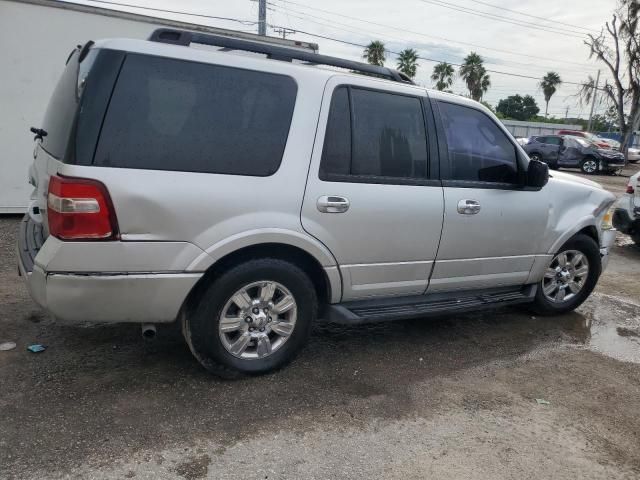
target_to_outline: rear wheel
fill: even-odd
[[[598,160],[592,157],[587,157],[580,163],[580,168],[583,173],[590,174],[596,174],[599,169],[599,164]]]
[[[601,272],[601,262],[599,249],[597,243],[590,237],[583,234],[578,234],[563,245],[559,251],[553,258],[546,270],[543,278],[538,287],[533,307],[536,312],[540,314],[552,315],[565,313],[573,310],[583,303],[594,289]]]
[[[208,371],[225,378],[236,378],[250,374],[262,374],[279,368],[290,362],[306,342],[317,311],[317,299],[313,283],[299,267],[283,260],[266,258],[251,260],[231,268],[222,274],[202,291],[192,312],[183,318],[183,333],[192,353]]]
[[[640,232],[634,232],[631,236],[632,239],[637,246],[640,247]]]

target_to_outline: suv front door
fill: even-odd
[[[333,77],[326,86],[301,215],[302,224],[305,230],[325,244],[337,259],[343,282],[343,301],[378,296],[422,294],[426,289],[439,243],[443,218],[443,196],[440,181],[436,180],[438,167],[436,142],[433,138],[435,125],[424,92],[408,86],[394,85],[387,90],[379,90],[379,82],[363,79]]]
[[[522,171],[526,163],[508,132],[486,113],[477,108],[441,101],[435,102],[439,118],[438,135],[441,147],[441,173],[443,181],[445,202],[445,218],[440,246],[429,287],[430,292],[489,288],[525,284],[537,256],[544,261],[540,245],[546,227],[549,208],[543,191],[528,191],[521,186]]]

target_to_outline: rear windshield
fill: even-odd
[[[262,176],[272,175],[279,168],[287,140],[296,98],[297,86],[292,78],[281,75],[137,54],[127,54],[106,114],[94,160],[96,166]]]
[[[42,127],[47,133],[42,142],[42,146],[49,154],[58,159],[62,159],[65,154],[73,125],[77,108],[77,82],[79,65],[78,60],[79,50],[75,50],[69,59],[62,76],[59,81],[52,95],[44,117]]]

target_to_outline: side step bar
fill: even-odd
[[[325,318],[328,322],[353,325],[358,324],[433,316],[456,312],[474,311],[479,309],[494,308],[510,305],[532,302],[536,293],[537,285],[529,285],[524,287],[461,292],[457,292],[389,298],[347,302],[328,306],[326,311]]]

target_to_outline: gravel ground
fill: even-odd
[[[640,478],[640,250],[620,235],[609,267],[591,298],[576,313],[554,318],[538,318],[517,309],[357,327],[318,326],[303,354],[289,367],[272,375],[229,383],[207,375],[190,355],[175,326],[160,328],[157,342],[145,346],[135,325],[65,327],[54,324],[34,305],[16,273],[14,247],[18,218],[0,218],[0,341],[16,341],[17,349],[0,353],[0,479],[78,478],[201,479],[455,478],[459,479]],[[625,176],[594,178],[619,195],[624,190]],[[25,351],[29,343],[44,343],[49,349],[37,355]]]

